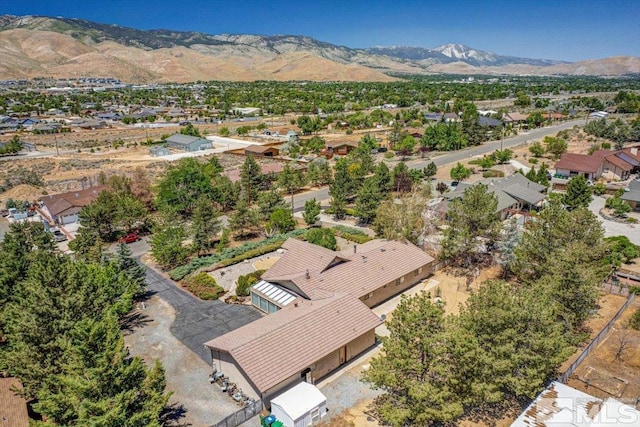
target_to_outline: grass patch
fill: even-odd
[[[361,230],[341,225],[337,225],[331,228],[335,231],[336,235],[346,240],[354,242],[360,244],[365,243],[374,239],[368,235]]]
[[[484,172],[483,173],[483,177],[486,178],[491,178],[504,177],[504,172],[495,170],[488,170]]]

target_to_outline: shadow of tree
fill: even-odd
[[[159,420],[161,425],[165,427],[187,427],[193,425],[190,423],[182,420],[187,412],[187,410],[182,404],[174,403],[166,406],[161,415]]]
[[[133,333],[136,329],[141,328],[153,321],[146,314],[138,310],[134,310],[125,316],[121,321],[121,327],[123,334],[127,335]]]

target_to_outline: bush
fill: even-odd
[[[611,148],[611,143],[609,142],[603,142],[601,145],[602,149],[605,150],[610,150]]]
[[[636,310],[636,311],[632,316],[629,322],[629,326],[633,329],[638,330],[640,330],[640,308]]]
[[[259,281],[262,275],[266,270],[257,270],[257,271],[244,275],[239,276],[237,280],[236,295],[239,296],[248,296],[250,293],[250,288]]]
[[[387,159],[391,159],[395,157],[393,156],[395,156],[393,152],[392,152],[389,151],[385,153],[384,158]]]
[[[489,178],[504,177],[504,172],[495,170],[488,170],[483,173],[483,177],[485,178]]]
[[[606,191],[606,185],[602,183],[596,183],[592,188],[593,193],[597,195],[603,195]]]
[[[365,243],[373,239],[373,238],[368,235],[361,230],[341,225],[337,225],[332,228],[338,236],[347,240],[360,244]]]
[[[261,241],[246,242],[240,246],[236,247],[222,249],[220,252],[207,256],[192,259],[188,264],[175,268],[168,273],[172,280],[181,280],[189,274],[203,267],[208,267],[217,264],[220,266],[225,266],[232,265],[247,259],[277,250],[287,238],[304,236],[308,230],[306,229],[298,229],[285,234],[276,235]]]
[[[530,164],[537,164],[539,160],[540,159],[534,158],[530,158],[529,161]]]
[[[335,237],[335,233],[332,229],[322,228],[317,228],[309,231],[306,236],[308,242],[317,245],[324,247],[331,250],[336,250],[337,244]]]
[[[193,294],[197,297],[203,300],[217,300],[225,291],[222,287],[218,285],[215,279],[206,273],[201,272],[187,278],[184,282],[184,286]]]

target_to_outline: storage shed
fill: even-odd
[[[326,398],[322,392],[316,387],[310,383],[302,382],[271,400],[271,413],[287,427],[306,427],[320,422],[327,412],[326,403]]]

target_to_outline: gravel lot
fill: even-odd
[[[595,196],[589,206],[589,208],[597,217],[601,221],[605,231],[605,237],[616,236],[620,235],[628,237],[631,242],[637,245],[640,245],[640,224],[628,224],[607,220],[600,216],[599,211],[604,207],[606,198]],[[640,214],[637,212],[630,212],[628,215],[636,218],[640,220]]]
[[[150,367],[156,360],[160,360],[165,368],[167,384],[166,390],[173,393],[169,403],[176,405],[176,412],[183,414],[176,420],[178,425],[190,425],[194,427],[207,427],[221,420],[239,408],[229,396],[221,392],[217,385],[209,383],[208,377],[211,372],[210,366],[175,337],[170,331],[176,318],[176,310],[156,294],[143,304],[145,308],[138,311],[141,316],[137,325],[125,336],[125,341],[132,355],[142,357]]]

